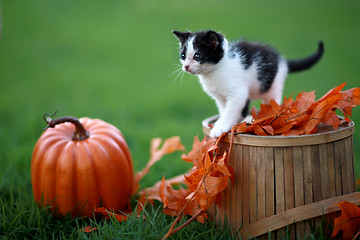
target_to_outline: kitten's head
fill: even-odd
[[[173,31],[175,35],[180,41],[180,60],[182,64],[182,69],[187,72],[191,74],[202,74],[207,73],[213,70],[215,65],[223,58],[224,54],[223,44],[224,40],[224,36],[221,34],[214,31],[204,31],[193,33],[189,32],[185,32]]]

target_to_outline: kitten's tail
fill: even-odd
[[[301,59],[293,60],[287,60],[289,72],[290,73],[301,71],[307,69],[311,67],[320,60],[323,54],[324,50],[324,45],[322,41],[320,41],[318,45],[318,49],[317,52],[305,58]]]

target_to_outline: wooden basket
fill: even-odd
[[[282,136],[260,136],[241,134],[235,136],[231,155],[228,163],[235,169],[235,183],[233,187],[230,183],[227,189],[223,194],[222,204],[219,209],[215,204],[209,211],[209,215],[221,223],[226,219],[234,232],[240,229],[242,240],[260,236],[272,231],[273,238],[277,235],[285,235],[286,226],[290,225],[290,235],[292,239],[303,238],[306,232],[311,232],[310,226],[318,223],[324,215],[330,220],[334,217],[334,213],[340,209],[332,205],[343,200],[360,204],[360,193],[356,193],[353,154],[353,144],[354,122],[346,126],[340,126],[337,131],[324,126],[318,128],[318,133],[310,135],[280,137]],[[209,136],[210,129],[208,126],[218,118],[215,116],[202,121],[204,135]],[[220,148],[228,149],[230,138],[229,133],[220,144]]]

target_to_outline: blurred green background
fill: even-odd
[[[140,0],[122,1],[108,0],[102,1],[4,0],[1,1],[2,27],[0,47],[0,191],[2,196],[10,191],[32,196],[30,177],[30,163],[33,146],[44,128],[43,114],[58,111],[58,116],[69,115],[80,117],[100,118],[118,127],[124,134],[133,155],[135,170],[140,170],[148,160],[150,139],[154,137],[166,138],[175,135],[179,135],[189,151],[195,134],[202,137],[201,120],[217,113],[214,102],[205,94],[194,76],[178,74],[179,65],[178,41],[172,34],[172,30],[192,30],[213,29],[223,32],[230,41],[242,37],[248,40],[260,41],[273,46],[289,58],[298,58],[306,56],[316,50],[318,41],[323,40],[325,44],[325,54],[320,63],[310,70],[289,76],[285,88],[284,95],[289,96],[304,91],[315,90],[318,98],[330,89],[346,81],[346,89],[360,86],[360,1],[309,1],[279,1],[181,0]],[[150,174],[142,181],[142,187],[150,186],[164,175],[168,177],[185,172],[191,165],[182,162],[179,152],[155,165]],[[357,177],[360,177],[360,106],[353,110],[353,119],[356,125],[354,143]]]

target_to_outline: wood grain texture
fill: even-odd
[[[257,158],[258,153],[254,147],[250,147],[250,162],[249,167],[250,165],[249,172],[249,199],[250,223],[257,221],[257,204],[258,200],[257,195],[257,181],[258,173],[257,175],[258,165],[257,167],[258,160],[258,156]]]
[[[264,153],[265,167],[265,187],[266,197],[265,195],[266,207],[265,216],[267,217],[271,216],[275,214],[275,189],[274,168],[274,159],[273,157],[274,153],[273,148],[266,148],[264,149]]]
[[[249,201],[249,179],[250,159],[250,151],[249,146],[243,146],[243,152],[242,157],[243,155],[243,162],[242,160],[243,166],[243,181],[244,185],[242,186],[238,186],[243,188],[243,224],[249,224],[250,219],[249,214],[250,216],[249,210],[250,206]]]
[[[282,228],[286,226],[290,223],[294,223],[305,220],[321,216],[324,214],[328,214],[341,210],[337,207],[333,205],[341,201],[346,201],[351,202],[357,205],[360,205],[360,192],[356,192],[324,200],[310,204],[291,209],[273,216],[256,222],[251,224],[244,227],[240,232],[244,238],[242,239],[248,239],[248,238],[265,234],[270,231],[273,231]]]
[[[257,205],[258,213],[257,220],[264,219],[266,215],[266,193],[265,188],[266,190],[266,184],[265,180],[266,178],[266,174],[265,169],[266,161],[264,157],[264,147],[258,147],[257,150],[257,164],[258,168],[257,183]]]
[[[294,187],[295,203],[295,207],[303,206],[305,204],[304,201],[304,180],[303,161],[303,157],[302,148],[300,147],[294,147],[293,150],[293,158],[294,180]],[[295,224],[295,231],[298,235],[300,239],[303,239],[305,235],[306,229],[306,223],[302,222],[299,222]]]

